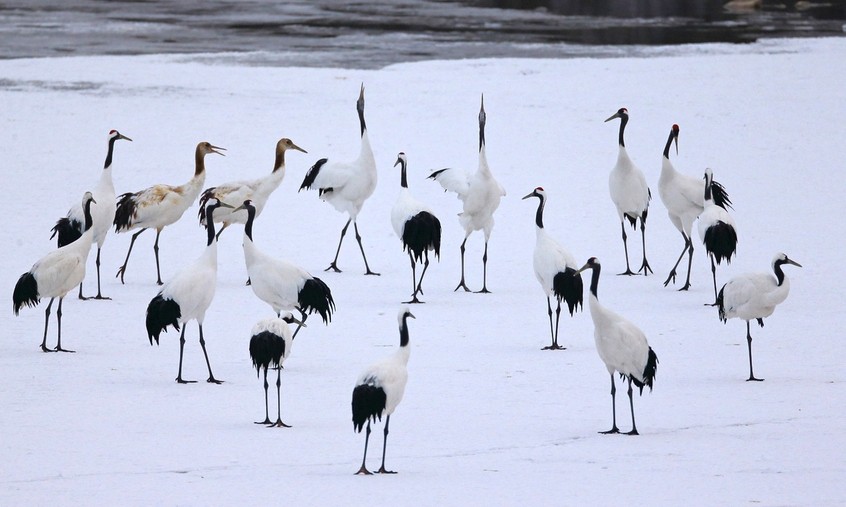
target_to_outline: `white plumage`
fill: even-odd
[[[463,204],[463,211],[459,215],[459,221],[465,232],[465,237],[460,247],[461,259],[461,279],[455,290],[462,288],[466,291],[470,291],[465,282],[464,269],[464,257],[466,241],[470,234],[477,230],[483,230],[485,237],[485,247],[483,257],[483,286],[479,293],[487,293],[486,280],[487,246],[494,224],[493,214],[499,206],[502,197],[506,195],[506,191],[492,175],[486,158],[485,141],[485,132],[486,114],[484,108],[484,101],[482,96],[479,118],[479,165],[475,173],[471,174],[463,170],[454,168],[446,168],[433,172],[429,177],[441,184],[445,191],[455,192]]]
[[[122,194],[118,199],[116,212],[113,222],[117,233],[127,232],[136,229],[141,229],[132,236],[124,264],[118,270],[117,275],[123,284],[125,272],[134,242],[141,233],[150,228],[156,229],[157,233],[153,248],[156,260],[157,284],[162,285],[158,252],[159,237],[164,227],[175,223],[198,197],[206,178],[204,156],[210,153],[224,154],[217,150],[226,150],[206,142],[200,142],[195,149],[195,169],[193,177],[183,185],[177,186],[158,184],[137,192]]]
[[[790,289],[789,281],[782,269],[782,265],[789,264],[800,267],[799,263],[792,260],[784,253],[777,253],[771,263],[774,276],[768,273],[749,273],[736,276],[723,286],[717,297],[717,303],[720,319],[724,322],[732,318],[738,318],[746,321],[749,362],[749,376],[748,381],[762,381],[754,376],[752,364],[750,321],[755,318],[759,325],[763,327],[763,319],[772,315],[776,306],[783,302],[787,297]]]
[[[366,423],[366,438],[362,464],[357,474],[371,474],[365,466],[371,421],[381,420],[383,415],[387,416],[385,423],[382,462],[381,466],[377,473],[395,473],[385,469],[385,453],[390,417],[402,399],[408,378],[407,365],[410,352],[407,319],[414,317],[408,308],[403,308],[399,311],[398,318],[400,337],[400,348],[390,356],[370,366],[359,376],[352,394],[352,418],[355,430],[360,432]]]
[[[628,380],[628,393],[632,418],[632,430],[626,434],[637,435],[633,405],[633,395],[632,383],[639,387],[641,394],[644,386],[652,387],[658,363],[657,356],[648,343],[645,335],[636,325],[602,305],[598,300],[598,284],[601,266],[594,256],[579,271],[592,270],[589,305],[595,328],[594,336],[598,354],[606,366],[611,378],[612,412],[613,427],[604,433],[620,433],[616,423],[616,412],[615,399],[616,389],[614,377],[615,371]]]
[[[406,303],[421,303],[416,294],[422,293],[422,282],[429,264],[428,253],[431,249],[439,259],[439,254],[441,238],[441,224],[433,211],[411,195],[407,182],[407,156],[401,151],[394,166],[401,165],[401,187],[400,192],[391,212],[391,221],[394,231],[403,244],[403,249],[407,250],[412,268],[413,286],[412,299]],[[418,283],[416,276],[416,263],[424,261],[424,268]]]
[[[256,369],[258,375],[263,369],[264,377],[263,383],[265,394],[265,401],[266,417],[264,421],[256,422],[256,424],[264,424],[274,427],[290,427],[281,420],[281,368],[284,362],[290,356],[293,341],[293,337],[288,324],[293,323],[303,324],[297,320],[288,312],[283,316],[261,320],[252,328],[249,350],[253,365]],[[269,419],[268,398],[268,390],[267,371],[269,367],[277,370],[277,421],[273,422]]]
[[[624,141],[624,131],[629,118],[627,108],[620,108],[615,114],[605,120],[607,122],[616,118],[620,118],[617,161],[609,176],[609,191],[620,220],[627,268],[623,275],[635,275],[630,269],[627,246],[627,236],[624,223],[627,218],[635,229],[639,218],[642,235],[643,260],[638,272],[643,272],[645,276],[652,271],[646,258],[645,231],[645,226],[651,194],[644,175],[640,169],[636,167],[627,153]]]
[[[571,316],[582,305],[583,293],[583,287],[581,275],[577,273],[578,267],[573,256],[548,234],[543,225],[543,214],[546,201],[546,192],[542,187],[538,187],[522,199],[537,197],[539,202],[536,214],[536,243],[533,256],[533,266],[536,277],[546,295],[552,344],[543,348],[545,350],[561,350],[566,349],[558,344],[558,325],[560,316],[562,299],[566,301]],[[555,297],[557,301],[555,324],[553,329],[552,309],[549,297]]]
[[[199,339],[209,371],[208,383],[222,383],[213,376],[205,345],[203,330],[204,317],[214,297],[217,277],[217,244],[213,222],[207,223],[207,246],[199,258],[179,271],[174,277],[165,284],[157,296],[152,299],[147,308],[146,326],[151,346],[154,338],[158,345],[160,333],[170,324],[178,331],[182,325],[180,340],[180,353],[178,375],[175,380],[180,383],[193,382],[182,380],[182,363],[185,338],[185,323],[196,319],[199,329]],[[218,206],[229,206],[212,198],[207,206],[207,214],[211,215]]]
[[[700,238],[705,246],[710,258],[716,306],[717,289],[716,276],[716,266],[724,259],[730,264],[732,255],[736,253],[737,239],[737,229],[733,218],[726,209],[717,205],[714,199],[713,182],[713,173],[709,167],[705,172],[704,211],[699,215],[698,229]]]
[[[231,182],[206,189],[200,199],[200,209],[198,214],[201,225],[205,225],[205,204],[209,199],[214,198],[231,206],[231,208],[219,208],[214,214],[214,222],[223,224],[218,234],[218,238],[225,228],[234,223],[244,224],[247,220],[247,212],[239,207],[246,200],[251,200],[256,210],[256,216],[260,215],[272,192],[276,190],[283,180],[286,172],[285,157],[286,150],[295,150],[307,153],[306,151],[295,144],[288,138],[282,138],[276,143],[275,160],[272,172],[267,176],[252,180]]]
[[[102,295],[100,285],[100,252],[108,232],[113,223],[116,211],[115,204],[115,191],[112,176],[112,166],[114,151],[114,143],[121,139],[132,141],[131,139],[121,134],[116,130],[110,130],[107,140],[107,154],[103,170],[97,184],[92,191],[95,204],[91,208],[93,223],[93,242],[97,243],[96,267],[97,271],[97,294],[93,299],[111,299]],[[69,210],[66,218],[60,219],[53,228],[53,235],[58,235],[58,246],[61,247],[70,243],[83,234],[84,217],[82,208],[78,205],[74,205]],[[79,299],[90,299],[83,296],[80,282],[79,293]]]
[[[46,297],[50,298],[45,314],[44,336],[40,348],[45,352],[55,351],[72,352],[61,347],[61,331],[62,301],[67,293],[82,282],[85,275],[87,258],[93,242],[92,208],[96,203],[90,192],[86,192],[81,200],[83,234],[75,241],[49,253],[36,262],[28,272],[21,275],[13,291],[13,309],[16,316],[23,306],[37,306],[41,298]],[[53,349],[47,349],[46,344],[47,330],[50,312],[53,302],[58,296],[59,300],[57,311],[57,346]]]
[[[340,272],[337,262],[341,246],[348,227],[352,221],[365,266],[367,275],[380,275],[370,269],[364,251],[357,225],[357,217],[364,203],[374,192],[377,182],[377,173],[375,159],[370,144],[364,116],[364,87],[362,83],[357,105],[361,134],[361,148],[358,158],[351,162],[340,162],[324,158],[319,160],[308,171],[298,190],[316,188],[321,199],[328,202],[338,211],[349,215],[349,219],[342,230],[335,257],[326,271],[331,270]]]
[[[243,247],[246,266],[251,280],[251,288],[257,297],[271,306],[278,316],[283,311],[299,310],[304,323],[309,313],[319,312],[325,324],[329,322],[335,306],[330,288],[319,278],[315,277],[303,269],[289,262],[269,256],[256,247],[252,238],[253,223],[257,212],[251,201],[247,200],[240,207],[248,213],[244,231]],[[298,327],[294,334],[295,337],[300,328]]]

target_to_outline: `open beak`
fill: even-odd
[[[412,318],[416,319],[416,317],[410,312],[408,312],[407,315]]]
[[[225,154],[220,152],[220,151],[217,150],[221,150],[226,151],[226,149],[221,147],[213,146],[215,145],[210,145],[211,151],[214,153],[221,154],[219,155],[225,156]]]

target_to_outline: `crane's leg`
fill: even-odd
[[[60,296],[56,314],[57,318],[57,345],[54,350],[58,352],[63,352],[74,353],[75,351],[62,348],[61,343],[61,325],[62,309],[63,297]]]
[[[89,299],[91,298],[83,296],[82,286],[82,282],[80,282],[79,289],[78,297],[79,299],[84,301]]]
[[[467,239],[466,235],[465,238],[460,247],[461,261],[461,279],[458,285],[453,291],[457,291],[459,288],[463,288],[466,293],[470,291],[465,282],[465,247]]]
[[[680,232],[683,236],[684,240],[684,247],[677,261],[673,267],[664,283],[665,288],[671,281],[675,284],[676,272],[676,268],[677,268],[688,249],[688,239],[684,232]],[[685,288],[680,290],[686,290]]]
[[[268,425],[272,424],[269,418],[268,395],[268,389],[269,385],[267,379],[267,368],[265,365],[264,370],[264,378],[263,383],[265,395],[265,401],[266,417],[264,421],[256,422],[253,424],[263,424]]]
[[[621,223],[622,238],[624,245],[624,249],[626,260],[626,265],[627,267],[625,272],[618,274],[621,275],[634,275],[635,273],[631,271],[629,261],[627,246],[627,235],[625,229],[625,216]]]
[[[616,424],[616,415],[615,398],[616,390],[614,376],[613,377],[613,371],[610,373],[611,381],[612,411],[612,427],[610,430],[601,432],[599,433],[606,434],[614,434],[620,432]]]
[[[179,383],[184,384],[197,382],[195,381],[187,381],[182,379],[182,374],[183,354],[185,342],[185,332],[188,325],[183,325],[182,331],[180,335],[180,351],[179,362],[178,375],[175,380]]]
[[[628,388],[628,395],[630,403],[630,407],[632,419],[632,431],[625,433],[628,435],[637,435],[639,434],[637,430],[635,422],[635,418],[633,404],[633,395],[632,382],[631,377],[629,377]]]
[[[557,299],[556,317],[555,328],[554,343],[555,347],[559,350],[565,350],[566,348],[558,344],[559,324],[560,317],[561,311],[561,299]]]
[[[417,292],[416,263],[410,248],[409,248],[408,252],[411,266],[412,270],[412,282],[413,280],[412,289],[413,287],[412,299],[408,301],[404,301],[403,304],[422,303],[417,297]]]
[[[205,340],[204,340],[202,324],[198,324],[199,326],[199,341],[201,345],[207,365],[209,372],[209,377],[206,381],[210,383],[221,384],[223,381],[218,380],[214,378],[210,364],[208,356],[205,345]]]
[[[223,222],[223,224],[221,228],[217,233],[215,237],[216,242],[217,241],[222,233],[230,224],[227,222]]]
[[[360,469],[356,473],[356,475],[362,474],[367,475],[372,475],[372,473],[367,470],[365,465],[366,459],[367,450],[369,438],[371,431],[370,424],[370,420],[368,420],[366,430],[366,436],[364,450],[364,454],[362,462]]]
[[[161,286],[163,283],[161,279],[160,270],[159,252],[159,248],[158,244],[161,231],[161,229],[157,229],[156,239],[153,247],[155,256],[156,263],[157,277],[157,285]]]
[[[547,296],[548,315],[550,328],[551,340],[552,344],[549,346],[543,347],[542,350],[563,350],[564,347],[559,346],[557,342],[558,326],[558,319],[560,316],[560,301],[559,299],[556,315],[555,326],[553,326],[553,313],[549,296]]]
[[[298,310],[301,314],[301,324],[299,324],[292,335],[292,342],[300,330],[305,324],[306,320],[308,316],[302,309],[298,308],[297,307]],[[281,364],[280,366],[280,370],[282,368]]]
[[[97,295],[93,297],[93,299],[104,300],[109,300],[112,298],[102,296],[101,292],[100,281],[100,256],[101,250],[98,246],[97,254],[95,262],[97,273]]]
[[[416,292],[423,294],[422,287],[422,281],[428,268],[429,264],[428,254],[428,250],[424,252],[424,267],[419,280],[416,287]]]
[[[488,251],[488,242],[486,238],[483,259],[483,286],[481,290],[476,293],[491,293],[486,287],[486,265],[488,257],[487,253]]]
[[[134,243],[138,236],[146,230],[146,228],[144,228],[132,235],[130,244],[129,249],[126,256],[124,264],[118,269],[116,276],[120,278],[122,284],[124,284],[124,278],[125,272],[130,256]],[[157,248],[153,247],[156,252],[157,264],[158,266],[158,261]],[[158,242],[158,235],[157,240]]]
[[[694,252],[694,248],[692,240],[688,236],[687,240],[689,256],[689,260],[688,265],[686,281],[683,287],[678,290],[688,290],[690,286],[690,279],[692,263],[693,256]]]
[[[713,253],[709,253],[713,282],[715,298],[715,302],[710,304],[705,304],[705,306],[718,306],[717,297],[716,271],[716,267]]]
[[[750,323],[751,322],[747,321],[747,339],[749,359],[749,377],[746,381],[762,381],[765,379],[756,378],[753,373],[752,360],[752,356],[751,347],[752,339],[750,331]]]
[[[375,272],[370,269],[366,258],[358,228],[357,227],[357,222],[352,223],[354,226],[355,236],[361,251],[362,255],[366,268],[365,275],[375,275],[379,277],[380,273]]]
[[[339,242],[334,259],[331,263],[329,267],[323,271],[329,271],[330,269],[336,272],[342,272],[337,266],[337,262],[342,243],[348,228],[348,227],[352,221],[351,217],[342,229]]]
[[[395,471],[390,471],[385,469],[385,460],[386,444],[387,438],[389,431],[389,427],[390,415],[388,415],[386,419],[384,430],[383,450],[381,468],[376,472],[383,474],[395,474]]]
[[[648,262],[646,254],[645,230],[647,214],[647,210],[645,210],[641,216],[642,247],[643,258],[642,264],[638,272],[643,272],[644,276],[647,276],[648,274],[653,272]]]
[[[53,352],[55,351],[46,347],[46,341],[48,329],[49,315],[50,315],[51,307],[55,298],[51,298],[47,306],[45,314],[44,337],[41,346],[42,352]]]
[[[284,423],[281,419],[281,368],[282,370],[281,363],[277,369],[277,379],[276,383],[277,391],[277,421],[273,424],[270,425],[270,427],[292,427]]]

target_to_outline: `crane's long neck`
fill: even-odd
[[[406,188],[408,188],[407,179],[407,172],[406,163],[405,159],[400,161],[401,167],[401,187]]]
[[[400,347],[407,348],[409,341],[409,332],[407,323],[408,315],[403,315],[402,321],[400,325]]]
[[[119,138],[115,137],[111,137],[108,142],[107,155],[105,160],[104,169],[110,169],[112,163],[114,147],[115,142]]]
[[[195,177],[204,174],[205,168],[204,159],[206,154],[198,147],[195,153]]]
[[[590,291],[593,296],[598,300],[598,286],[601,268],[602,267],[597,265],[592,268],[592,274],[591,278]]]
[[[251,242],[253,241],[252,234],[252,230],[256,212],[255,207],[249,205],[247,209],[248,217],[245,226],[244,232]]]
[[[619,130],[619,137],[618,142],[621,147],[625,147],[624,136],[625,128],[628,121],[628,116],[623,114],[620,118],[621,120]]]
[[[92,201],[90,200],[85,203],[84,209],[84,231],[88,231],[92,227],[93,223],[93,217],[92,219],[91,209]]]
[[[672,142],[674,138],[674,133],[672,130],[670,133],[664,149],[663,154],[664,158],[669,159],[670,150]],[[622,136],[621,138],[621,145],[622,143]]]
[[[773,268],[775,275],[777,279],[777,284],[780,288],[786,280],[785,275],[782,269],[783,261],[779,260],[774,263]]]
[[[206,210],[207,241],[207,246],[211,246],[215,241],[215,229],[214,225],[213,216],[214,211],[219,206],[208,206]]]
[[[711,178],[706,178],[706,181],[704,195],[704,199],[705,203],[713,202],[713,195],[711,187]]]
[[[536,213],[536,225],[539,229],[543,229],[543,213],[545,205],[545,199],[543,196],[539,196],[539,202],[538,207]]]
[[[364,137],[365,133],[367,129],[364,114],[364,105],[363,101],[357,106],[358,118],[359,116],[361,136]]]

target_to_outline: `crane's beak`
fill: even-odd
[[[304,153],[308,153],[307,151],[298,146],[292,142],[291,145],[291,149],[294,149],[300,151]]]
[[[535,196],[535,195],[534,191],[530,193],[523,197],[522,198],[521,200],[524,200]]]
[[[588,263],[586,263],[583,267],[576,271],[574,274],[579,274],[586,270],[590,268],[590,264]]]
[[[617,112],[605,120],[604,122],[607,122],[620,117],[619,111]]]
[[[791,264],[798,267],[802,267],[801,264],[798,263],[788,258],[784,261],[786,261],[786,263]]]
[[[119,134],[118,137],[118,139],[122,139],[127,140],[131,142],[133,141],[132,139],[128,137],[121,134]]]
[[[677,132],[674,136],[674,142],[676,150],[676,154],[678,155],[678,138],[679,136]]]
[[[300,326],[301,327],[307,327],[307,325],[302,321],[298,319],[292,315],[288,315],[287,317],[283,318],[284,321],[290,324],[296,324]]]
[[[229,208],[233,208],[233,206],[222,201],[218,201],[220,207]]]
[[[401,164],[402,162],[401,158],[398,157],[393,166],[394,167]]]
[[[409,311],[408,313],[407,311],[407,316],[415,319],[417,318]]]
[[[215,153],[225,156],[225,154],[218,151],[216,150],[221,150],[226,151],[226,149],[221,147],[213,146],[215,145],[210,145],[210,148],[213,153]]]

